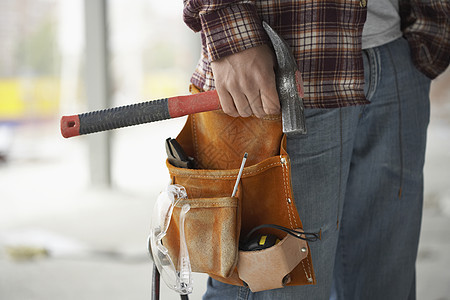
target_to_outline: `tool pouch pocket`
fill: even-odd
[[[168,249],[175,266],[178,266],[178,253],[180,248],[179,241],[179,218],[181,207],[185,204],[189,204],[190,208],[184,226],[189,255],[192,271],[195,272],[213,274],[217,276],[228,277],[236,265],[238,255],[237,248],[239,239],[240,219],[238,209],[238,198],[234,197],[216,197],[214,198],[191,198],[179,201],[173,212],[173,216],[166,237],[163,242]]]
[[[173,184],[179,184],[185,187],[187,194],[191,210],[186,217],[185,230],[192,271],[207,273],[212,277],[222,282],[237,285],[244,285],[243,278],[239,277],[238,261],[241,256],[239,249],[239,238],[246,235],[255,227],[264,224],[275,224],[292,229],[303,228],[293,198],[290,177],[290,162],[286,150],[286,139],[281,130],[281,118],[277,116],[260,119],[255,117],[243,118],[232,118],[219,111],[213,111],[189,116],[183,129],[176,139],[187,154],[195,159],[196,169],[178,168],[167,162],[167,167]],[[306,241],[301,248],[306,248],[301,259],[291,268],[289,285],[298,285],[315,284],[315,279],[308,246]],[[178,223],[180,208],[183,204],[179,203],[175,209],[167,234],[163,241],[164,245],[168,248],[175,265],[179,247],[179,227]],[[238,189],[237,197],[231,197],[244,152],[249,154]],[[280,283],[276,285],[258,286],[258,290],[270,289],[284,286]],[[266,233],[278,235],[280,240],[286,237],[278,231],[269,229]]]

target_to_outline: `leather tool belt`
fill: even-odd
[[[176,139],[187,154],[195,159],[196,169],[177,168],[166,161],[172,184],[179,184],[185,187],[188,196],[187,200],[183,200],[175,207],[168,231],[163,242],[176,266],[179,248],[179,219],[180,209],[186,201],[190,204],[191,208],[186,218],[185,231],[192,271],[206,273],[216,280],[233,285],[248,285],[253,292],[278,288],[288,285],[302,285],[315,284],[315,278],[308,244],[305,240],[299,239],[273,229],[266,229],[267,233],[277,235],[281,241],[268,249],[256,251],[239,251],[239,238],[245,236],[254,228],[263,224],[275,224],[292,229],[302,229],[302,224],[294,201],[291,184],[290,160],[286,150],[286,136],[282,133],[281,116],[274,116],[261,119],[255,117],[243,118],[232,118],[220,111],[213,111],[189,116],[184,127]],[[242,175],[236,197],[231,196],[244,152],[248,153],[247,163]]]

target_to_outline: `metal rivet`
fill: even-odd
[[[281,159],[281,163],[284,164],[286,163],[286,160],[283,156]]]
[[[301,252],[305,253],[307,250],[307,248],[306,247],[302,247],[301,250]]]
[[[287,201],[290,205],[292,202],[293,201],[289,198],[287,198]]]
[[[309,281],[307,282],[313,282],[313,279],[311,278],[306,279]]]

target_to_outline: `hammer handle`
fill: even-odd
[[[220,109],[220,105],[219,98],[216,91],[210,91],[191,95],[173,97],[145,102],[119,107],[96,111],[75,115],[61,117],[61,133],[66,138],[124,127],[136,125],[184,116],[186,115]]]

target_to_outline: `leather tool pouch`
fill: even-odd
[[[309,249],[306,241],[287,236],[276,230],[269,229],[264,232],[277,235],[281,242],[270,248],[258,251],[239,251],[239,238],[246,235],[255,227],[264,224],[276,224],[292,229],[303,228],[293,198],[290,176],[290,162],[286,150],[286,139],[281,130],[281,118],[277,116],[263,119],[253,117],[245,118],[232,118],[220,111],[214,111],[189,116],[186,123],[177,140],[188,155],[195,158],[196,169],[177,168],[166,162],[173,184],[180,184],[186,188],[188,199],[191,209],[186,217],[185,230],[192,271],[206,273],[219,281],[235,285],[243,285],[243,280],[254,292],[282,287],[286,285],[298,285],[315,284],[315,279]],[[174,208],[172,219],[166,236],[163,241],[176,267],[179,249],[179,213],[184,201]],[[239,186],[237,197],[231,197],[244,152],[249,153]]]

